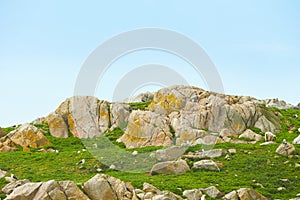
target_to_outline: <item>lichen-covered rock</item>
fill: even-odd
[[[219,191],[215,186],[210,186],[212,187],[209,187],[205,189],[200,189],[201,191],[205,193],[212,198],[222,198],[220,197],[224,196],[223,192]]]
[[[134,192],[134,188],[133,187],[130,183],[126,183],[120,180],[110,176],[102,174],[98,174],[92,178],[85,183],[83,188],[85,192],[91,200],[104,200],[108,199],[113,200],[119,200],[117,199],[128,200],[135,199],[137,198]]]
[[[130,112],[130,107],[128,104],[120,103],[112,103],[110,106],[110,119],[111,127],[110,129],[112,130],[118,127],[122,129],[125,129],[127,126],[129,116]]]
[[[49,129],[52,136],[59,138],[68,138],[68,126],[64,118],[60,115],[56,113],[51,113],[47,118],[49,126]]]
[[[169,115],[171,120],[172,126],[176,133],[180,129],[189,127],[194,129],[203,130],[207,129],[214,132],[219,132],[225,128],[234,133],[240,133],[250,127],[254,127],[261,128],[262,131],[276,131],[280,130],[279,122],[279,119],[270,111],[263,106],[260,101],[250,97],[234,96],[213,93],[195,87],[185,86],[173,86],[171,87],[162,89],[155,93],[152,103],[148,106],[149,110],[165,115]]]
[[[29,124],[24,124],[18,128],[0,139],[0,151],[12,151],[18,146],[22,146],[24,151],[28,151],[29,147],[36,148],[41,147],[47,145],[51,144],[50,143],[46,137],[44,136],[43,132],[36,127]]]
[[[183,192],[183,196],[187,198],[189,200],[200,200],[203,195],[201,191],[202,190],[196,189],[192,189],[194,190],[186,190]]]
[[[59,106],[55,112],[49,115],[46,119],[49,125],[50,129],[50,133],[57,136],[65,136],[65,129],[60,127],[63,127],[63,120],[66,124],[71,133],[76,137],[83,138],[89,138],[99,136],[107,130],[108,130],[110,125],[109,104],[108,102],[100,100],[95,97],[87,96],[76,96],[68,99]],[[56,115],[59,119],[55,120],[51,116]],[[61,132],[54,130],[58,128]],[[57,120],[59,123],[56,124]]]
[[[183,174],[190,170],[190,168],[186,162],[187,161],[181,160],[177,160],[179,161],[171,161],[161,162],[156,164],[152,167],[151,172],[152,175],[159,174]]]
[[[118,140],[125,144],[127,148],[133,148],[149,146],[170,146],[172,143],[172,138],[173,140],[172,134],[170,131],[169,125],[168,118],[162,115],[153,112],[147,111],[136,110],[131,113],[128,120],[128,125],[123,136]]]

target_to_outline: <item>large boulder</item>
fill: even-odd
[[[6,194],[9,194],[13,192],[16,188],[21,186],[25,184],[30,182],[29,180],[25,179],[24,180],[20,180],[14,181],[8,184],[3,188],[2,187],[2,192]]]
[[[108,199],[113,200],[119,200],[117,199],[128,200],[135,199],[137,198],[134,192],[134,188],[133,187],[130,183],[126,183],[120,180],[110,176],[102,174],[98,174],[92,178],[85,183],[83,188],[85,192],[89,197],[92,200],[104,200]]]
[[[11,151],[18,146],[22,146],[24,151],[29,151],[29,147],[36,148],[41,147],[47,145],[51,144],[50,143],[41,130],[36,127],[29,124],[24,124],[18,128],[0,139],[0,151]]]
[[[133,148],[149,146],[168,146],[172,144],[172,133],[171,133],[167,117],[150,111],[146,111],[136,110],[131,113],[128,120],[128,125],[123,136],[118,140],[125,144],[127,148]]]
[[[46,117],[46,120],[51,128],[50,133],[55,136],[66,136],[66,130],[64,125],[66,124],[71,133],[76,137],[83,138],[89,138],[99,136],[107,130],[109,129],[110,124],[109,103],[105,101],[100,100],[95,97],[89,96],[76,96],[66,100],[57,108],[55,112]],[[57,116],[55,117],[59,119],[54,119],[53,116]]]
[[[186,149],[185,147],[173,146],[172,147],[165,149],[157,150],[156,153],[156,157],[157,161],[161,162],[168,161],[172,161],[177,159],[183,155],[185,153]]]
[[[90,198],[89,198],[78,188],[74,182],[70,181],[60,181],[59,184],[66,195],[68,200],[90,200]]]
[[[237,192],[240,200],[267,200],[267,198],[255,191],[252,189],[242,188],[237,191]]]
[[[187,161],[181,160],[177,160],[179,161],[171,161],[161,162],[156,164],[152,167],[151,172],[152,175],[159,174],[183,174],[190,170],[190,168],[186,162]]]
[[[248,139],[255,141],[258,141],[262,140],[263,136],[260,135],[256,133],[249,129],[248,129],[242,133],[239,137],[239,138],[243,138]]]
[[[34,198],[39,189],[42,184],[43,183],[27,183],[13,190],[13,192],[8,195],[5,200],[25,200],[29,199],[34,200],[39,200]]]
[[[219,167],[218,166],[214,161],[210,160],[201,160],[199,161],[194,163],[193,168],[194,169],[202,169],[210,171],[220,171]]]
[[[60,186],[56,181],[52,180],[50,180],[50,181],[42,183],[39,188],[33,199],[40,200],[47,200],[52,199],[63,200],[67,200],[67,197],[63,190],[62,190]]]

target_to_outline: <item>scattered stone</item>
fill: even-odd
[[[8,171],[1,170],[0,168],[0,179],[6,176],[7,172]]]
[[[239,137],[240,138],[244,138],[249,139],[255,141],[260,141],[262,138],[262,136],[256,133],[249,129],[248,129],[242,133]]]
[[[289,143],[283,143],[276,149],[276,153],[280,154],[280,155],[288,157],[290,155],[294,155],[295,153],[295,149],[294,145],[293,145]]]
[[[116,169],[116,166],[114,165],[112,165],[108,168],[114,170]]]
[[[287,189],[284,187],[280,187],[276,189],[279,191],[282,191]]]
[[[227,151],[222,149],[212,149],[214,150],[205,151],[197,153],[199,154],[199,158],[201,159],[206,158],[214,158],[224,156],[226,155]]]
[[[189,200],[199,200],[203,195],[201,191],[202,190],[196,189],[192,190],[186,190],[183,192],[183,196],[187,198]]]
[[[183,155],[185,153],[186,149],[185,147],[176,146],[172,146],[172,147],[165,149],[157,150],[156,153],[156,157],[157,161],[162,162],[168,161],[172,161],[177,159]]]
[[[276,139],[276,135],[271,132],[266,132],[265,135],[265,140],[266,142],[275,141]]]
[[[268,142],[261,143],[260,146],[266,146],[276,144],[276,143],[272,141],[268,141]]]
[[[137,156],[138,155],[138,151],[133,151],[132,154],[133,156]]]
[[[237,150],[235,149],[230,149],[227,151],[231,154],[236,154],[237,152]]]
[[[215,186],[210,186],[212,187],[209,187],[205,189],[200,189],[201,191],[205,193],[212,198],[220,198],[224,196],[224,193],[219,191]]]
[[[151,172],[152,175],[159,174],[183,174],[190,170],[190,168],[186,162],[187,161],[181,160],[177,160],[179,161],[171,161],[161,162],[156,164],[152,167]]]
[[[202,161],[195,162],[193,166],[193,169],[202,169],[212,171],[220,171],[219,167],[218,166],[214,161],[210,160],[200,160]]]
[[[300,144],[300,135],[293,140],[293,144]]]

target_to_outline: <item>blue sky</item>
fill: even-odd
[[[259,98],[279,98],[295,104],[300,102],[300,88],[298,83],[300,71],[300,5],[299,1],[286,0],[206,1],[193,0],[189,1],[163,0],[165,1],[147,0],[115,1],[60,1],[56,0],[34,1],[30,0],[26,1],[2,0],[0,4],[0,89],[1,93],[0,102],[0,126],[6,126],[20,123],[29,122],[40,116],[45,116],[52,111],[65,99],[73,95],[76,78],[84,61],[92,51],[104,41],[117,34],[134,29],[146,27],[156,27],[177,31],[189,37],[195,41],[204,49],[216,66],[221,76],[226,94],[250,95]],[[180,71],[193,78],[193,74],[182,60],[163,53],[149,51],[130,55],[121,59],[103,81],[103,85],[96,94],[99,98],[111,100],[111,80],[117,80],[121,77],[120,71],[124,73],[137,64],[152,62],[161,62]],[[202,80],[194,79],[191,84],[206,88]],[[117,70],[121,65],[122,70]]]

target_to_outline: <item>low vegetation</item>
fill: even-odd
[[[294,166],[300,162],[299,157],[295,156],[291,158],[280,156],[275,153],[275,150],[284,138],[291,143],[299,134],[297,129],[300,128],[300,120],[291,117],[296,114],[300,115],[300,110],[280,110],[271,108],[280,117],[281,121],[282,131],[277,134],[277,145],[261,146],[259,144],[233,144],[229,143],[217,144],[213,148],[220,148],[228,150],[232,148],[237,149],[237,153],[226,158],[224,157],[214,159],[215,162],[221,163],[221,172],[195,171],[191,171],[183,175],[159,175],[151,176],[146,172],[141,172],[132,170],[131,172],[109,169],[110,164],[114,164],[105,159],[106,156],[113,158],[115,164],[120,166],[120,158],[126,156],[127,162],[121,164],[125,166],[129,163],[140,169],[144,168],[144,163],[134,163],[133,151],[138,151],[141,156],[145,153],[153,152],[163,147],[149,147],[137,149],[125,149],[123,144],[115,142],[124,132],[120,129],[116,129],[105,133],[103,137],[92,139],[82,140],[72,137],[65,139],[61,139],[50,136],[47,124],[37,125],[40,129],[45,130],[45,134],[52,144],[43,148],[46,149],[54,149],[59,151],[58,153],[52,152],[38,152],[39,149],[31,149],[31,152],[24,152],[20,151],[0,154],[0,168],[14,174],[21,179],[28,179],[31,181],[46,181],[54,179],[58,181],[63,180],[73,180],[79,185],[85,182],[99,172],[97,170],[102,169],[104,173],[111,175],[127,182],[131,182],[135,187],[142,188],[142,184],[146,182],[150,183],[162,190],[168,190],[181,195],[184,190],[214,186],[226,193],[243,187],[252,188],[264,195],[273,199],[287,199],[294,198],[300,191],[300,169]],[[194,147],[190,147],[186,152],[194,152],[203,147],[199,145]],[[8,183],[2,178],[0,181],[0,188]],[[86,163],[82,165],[77,164],[81,159],[85,159]],[[146,108],[146,103],[142,105],[132,105],[141,108]],[[296,151],[300,154],[300,147],[296,145]],[[287,190],[278,191],[278,187],[283,187]],[[251,129],[256,132],[262,134],[259,129]],[[188,163],[192,166],[192,160]],[[147,169],[143,171],[149,171],[148,167]],[[149,162],[155,161],[150,159]],[[87,148],[88,151],[83,150]]]

